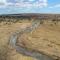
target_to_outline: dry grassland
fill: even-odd
[[[41,51],[48,55],[54,56],[55,55],[60,57],[60,22],[57,23],[59,24],[54,24],[54,22],[49,21],[45,21],[44,23],[39,26],[36,30],[26,35],[27,34],[23,34],[23,38],[24,36],[23,40],[28,48],[31,49],[35,49],[39,51]],[[12,34],[13,33],[23,27],[23,28],[29,25],[30,24],[29,20],[27,23],[27,21],[25,22],[21,22],[23,23],[18,22],[9,24],[5,24],[7,23],[5,22],[0,23],[0,60],[34,60],[34,58],[25,56],[21,54],[18,53],[18,51],[17,53],[15,49],[11,49],[8,44],[9,38]]]

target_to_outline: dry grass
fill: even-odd
[[[56,55],[60,56],[60,23],[59,21],[58,25],[56,25],[51,22],[48,23],[47,21],[45,22],[43,23],[45,24],[43,24],[34,31],[28,34],[28,36],[25,34],[23,39],[26,40],[24,42],[26,43],[27,47],[29,47],[33,49],[40,50],[38,51],[43,51],[45,53],[49,55]],[[9,36],[11,36],[12,33],[18,30],[23,27],[23,28],[29,25],[30,23],[31,22],[26,22],[26,21],[22,23],[17,22],[17,23],[6,24],[2,22],[1,24],[0,22],[0,60],[33,60],[33,58],[31,57],[24,56],[21,54],[17,53],[15,49],[11,49],[8,44]]]
[[[30,57],[26,57],[21,54],[19,54],[14,50],[16,49],[11,49],[9,45],[8,46],[9,37],[16,31],[23,27],[24,28],[30,24],[30,22],[29,24],[26,20],[25,22],[19,23],[9,23],[11,24],[7,23],[6,25],[6,22],[4,22],[0,23],[0,60],[32,60],[34,59]]]

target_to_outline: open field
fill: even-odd
[[[52,56],[54,58],[58,57],[56,56],[60,57],[60,20],[59,22],[55,21],[48,20],[45,20],[41,21],[40,25],[36,30],[32,32],[27,34],[23,34],[22,36],[24,37],[23,40],[26,45],[26,48],[27,46],[29,50],[32,49],[34,49],[42,52],[46,54],[47,55]],[[9,38],[14,32],[19,31],[20,28],[24,28],[31,25],[31,21],[29,20],[22,20],[20,21],[12,23],[14,22],[5,22],[5,21],[0,23],[0,60],[37,60],[35,58],[29,57],[23,55],[18,53],[19,52],[15,52],[17,51],[11,47],[10,48],[8,41],[9,43]]]

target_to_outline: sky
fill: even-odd
[[[14,14],[23,13],[59,13],[60,15],[60,0],[0,0],[0,14],[13,14],[16,13]]]

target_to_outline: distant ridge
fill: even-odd
[[[37,15],[35,16],[42,15],[60,15],[60,14],[52,13],[21,13],[17,14],[1,14],[0,16],[30,16]]]
[[[55,18],[60,19],[60,14],[54,14],[42,13],[21,13],[19,14],[4,14],[0,15],[0,18],[8,18],[6,17],[11,18],[11,17],[14,18],[22,18],[20,17],[27,18],[32,18],[30,17],[34,18],[45,19],[57,19]]]

